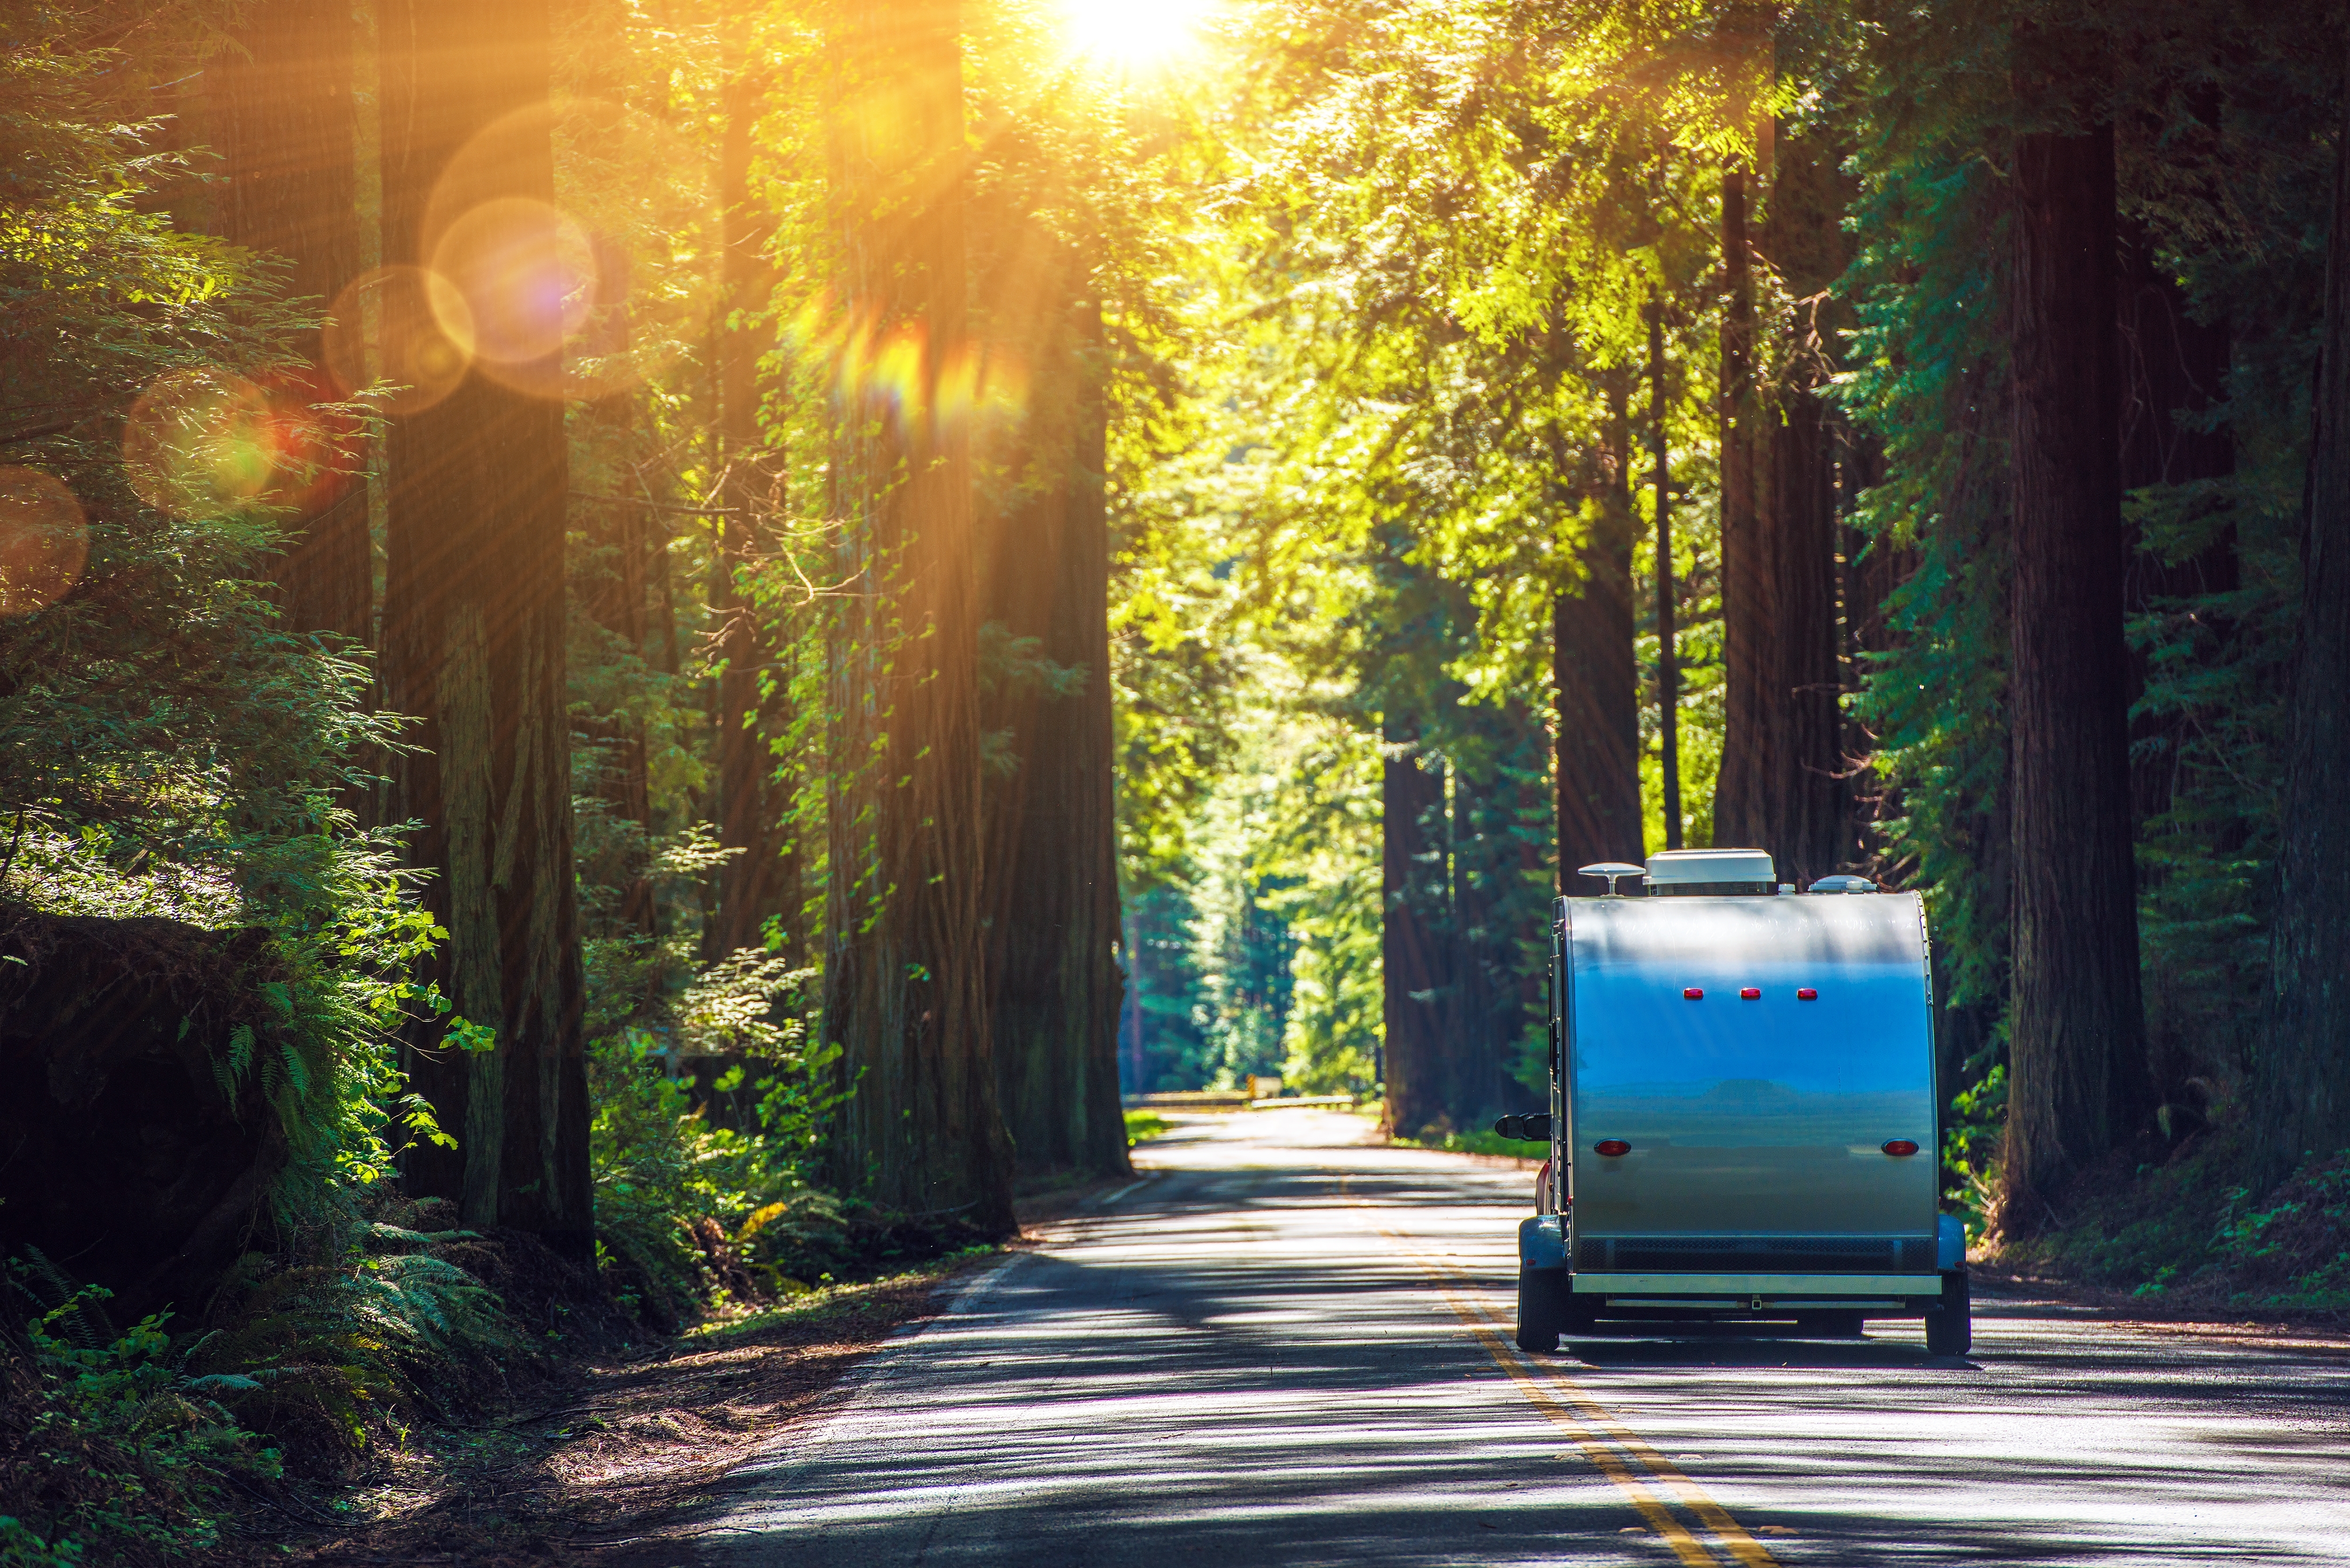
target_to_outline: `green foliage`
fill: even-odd
[[[1172,1124],[1153,1111],[1128,1109],[1123,1113],[1127,1144],[1129,1148],[1157,1137],[1170,1130]]]
[[[58,1568],[89,1563],[186,1556],[219,1544],[230,1485],[238,1479],[270,1480],[281,1474],[278,1453],[239,1427],[221,1399],[231,1389],[219,1378],[192,1371],[156,1318],[146,1318],[118,1337],[101,1343],[87,1334],[87,1317],[106,1293],[90,1287],[24,1324],[22,1340],[0,1336],[0,1407],[14,1443],[0,1463],[0,1490],[17,1512],[0,1519],[0,1561],[15,1568]]]

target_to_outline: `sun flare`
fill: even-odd
[[[1072,52],[1107,66],[1128,70],[1147,70],[1165,67],[1198,47],[1210,0],[1060,0]]]

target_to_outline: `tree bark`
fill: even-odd
[[[406,1169],[411,1191],[456,1199],[465,1223],[533,1230],[567,1258],[591,1263],[594,1245],[565,693],[564,550],[567,469],[561,404],[514,389],[475,369],[446,400],[395,421],[391,429],[384,675],[388,705],[422,720],[410,736],[421,749],[399,760],[396,814],[423,823],[411,849],[433,917],[452,933],[436,960],[437,978],[463,1017],[497,1032],[494,1050],[459,1054],[427,1029],[410,1054],[411,1077],[460,1147],[412,1149]],[[458,168],[452,158],[494,120],[546,99],[548,24],[543,1],[383,0],[386,248],[398,262],[429,261],[442,227],[484,202],[511,198],[552,202],[552,157],[544,124],[478,145]]]
[[[364,269],[365,249],[358,210],[352,89],[354,34],[349,0],[270,0],[254,9],[233,40],[207,67],[213,137],[224,160],[224,176],[214,198],[220,234],[233,243],[286,260],[288,296],[314,300],[322,314]],[[373,576],[365,481],[354,472],[328,472],[291,496],[296,512],[286,520],[286,549],[270,566],[271,585],[286,627],[299,632],[326,631],[366,646],[374,636]],[[289,421],[312,425],[308,406],[341,396],[324,375],[320,335],[313,330],[299,345],[312,369],[267,388],[271,401]],[[316,455],[343,468],[352,456],[321,442]]]
[[[1724,692],[1723,732],[1713,812],[1713,843],[1770,849],[1771,698],[1777,651],[1773,639],[1780,618],[1770,548],[1769,510],[1774,501],[1768,466],[1773,449],[1757,386],[1753,258],[1749,225],[1747,171],[1734,162],[1723,174],[1721,185],[1721,244],[1724,276],[1719,400]]]
[[[1004,322],[1025,348],[1034,387],[1024,439],[1012,464],[1013,497],[991,526],[983,565],[985,617],[1016,639],[1035,639],[1042,659],[1081,672],[1083,685],[1065,696],[1007,681],[986,704],[988,728],[1009,732],[1014,771],[990,786],[986,874],[991,993],[1000,1099],[1024,1168],[1073,1167],[1116,1175],[1130,1170],[1119,1106],[1117,1051],[1123,984],[1116,960],[1119,924],[1113,801],[1113,720],[1108,676],[1108,549],[1105,489],[1107,429],[1099,306],[1070,299],[1079,267],[1038,234],[1015,248],[1011,270],[1045,272],[1034,295],[1048,304],[1041,319]],[[992,295],[1025,296],[1017,279],[997,278]]]
[[[2274,1180],[2307,1155],[2330,1153],[2350,1143],[2350,904],[2343,893],[2350,885],[2350,123],[2337,144],[2312,449],[2305,499],[2300,649],[2292,688],[2290,763],[2283,811],[2264,1045],[2254,1068],[2254,1127],[2262,1176]]]
[[[1554,678],[1558,729],[1556,746],[1556,808],[1561,885],[1569,895],[1600,890],[1578,882],[1576,868],[1597,862],[1641,858],[1644,849],[1639,788],[1638,670],[1634,641],[1631,566],[1634,523],[1628,372],[1617,369],[1607,379],[1611,472],[1599,521],[1578,552],[1584,578],[1576,590],[1558,597],[1554,605]]]
[[[2011,350],[2014,379],[2012,452],[2014,515],[2011,687],[2014,882],[2011,1089],[2001,1225],[2011,1233],[2026,1234],[2049,1221],[2051,1202],[2064,1181],[2129,1133],[2148,1096],[2138,971],[2127,750],[2128,665],[2123,635],[2115,278],[2115,186],[2111,127],[2073,136],[2043,130],[2017,138],[2013,186]],[[2045,78],[2020,69],[2018,90],[2028,109],[2042,106],[2068,70],[2053,61]]]
[[[836,630],[832,678],[835,719],[824,1023],[853,1093],[828,1147],[834,1179],[909,1210],[958,1210],[990,1232],[1010,1231],[1012,1148],[998,1106],[985,992],[972,482],[967,429],[940,398],[942,373],[967,366],[959,11],[952,0],[859,0],[844,13],[836,168],[840,171],[843,258],[853,307],[876,344],[903,344],[920,367],[910,387],[860,386],[843,422],[836,469],[845,579],[855,585]]]
[[[1777,139],[1765,238],[1768,257],[1798,303],[1788,340],[1779,347],[1781,367],[1768,424],[1770,496],[1760,534],[1775,618],[1762,637],[1762,731],[1747,742],[1763,753],[1759,770],[1768,782],[1752,840],[1773,853],[1781,880],[1803,887],[1856,860],[1840,742],[1837,610],[1835,422],[1824,395],[1835,366],[1835,325],[1826,296],[1846,264],[1838,149],[1810,138]]]
[[[1421,766],[1413,731],[1391,721],[1385,732],[1382,790],[1382,950],[1386,1125],[1394,1135],[1415,1136],[1445,1113],[1444,998],[1451,981],[1445,963],[1445,945],[1433,918],[1446,902],[1440,851],[1430,842],[1429,826],[1444,818],[1445,789],[1441,763],[1433,771]]]

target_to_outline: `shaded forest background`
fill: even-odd
[[[0,1553],[36,1563],[207,1541],[228,1476],[348,1472],[406,1411],[452,1412],[531,1335],[658,1332],[1004,1236],[1016,1188],[1124,1172],[1122,1094],[1236,1085],[1253,1074],[1375,1105],[1393,1136],[1457,1146],[1539,1090],[1540,963],[1550,902],[1584,864],[1709,843],[1764,847],[1791,884],[1846,871],[1925,894],[1933,926],[1949,1199],[2003,1255],[2174,1302],[2349,1305],[2350,723],[2344,16],[2332,5],[1207,4],[1149,16],[1042,0],[173,0],[137,10],[56,0],[0,19],[0,1236],[8,1245],[9,1421],[66,1434],[93,1482],[8,1469]]]

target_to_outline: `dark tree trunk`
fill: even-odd
[[[593,1256],[580,961],[573,873],[564,608],[567,462],[562,405],[474,370],[446,400],[396,421],[391,427],[384,673],[388,706],[422,720],[409,737],[422,749],[400,760],[395,813],[424,824],[411,848],[433,917],[452,933],[436,959],[437,977],[464,1019],[496,1030],[494,1049],[463,1054],[420,1037],[411,1054],[411,1078],[460,1147],[411,1151],[411,1190],[457,1199],[465,1223],[533,1230],[564,1256],[587,1263]],[[453,222],[483,202],[512,197],[552,202],[552,156],[545,119],[524,116],[452,168],[452,156],[494,120],[547,99],[547,13],[533,0],[490,5],[459,0],[386,0],[382,13],[386,247],[394,260],[421,264]],[[548,385],[556,368],[543,360],[518,364],[508,379]],[[548,247],[552,232],[523,238]]]
[[[991,996],[1000,1099],[1024,1168],[1074,1166],[1114,1175],[1130,1170],[1118,1097],[1118,1033],[1122,990],[1116,957],[1119,918],[1112,800],[1112,715],[1108,678],[1108,551],[1104,485],[1107,433],[1099,307],[1068,300],[1080,269],[1038,234],[1014,251],[1007,274],[1041,273],[1033,294],[1049,306],[1036,319],[1004,321],[1026,352],[1036,389],[1011,470],[1011,500],[991,526],[983,556],[984,617],[1014,639],[1034,639],[1042,659],[1081,673],[1082,686],[1059,696],[1029,681],[1004,681],[984,705],[989,729],[1010,732],[1013,772],[990,784],[986,874]],[[1020,276],[998,276],[990,293],[1001,297],[1029,295]]]
[[[1446,945],[1434,919],[1446,901],[1440,846],[1430,842],[1430,826],[1441,822],[1445,806],[1444,773],[1422,767],[1411,730],[1391,723],[1386,730],[1382,794],[1382,950],[1386,1124],[1396,1136],[1415,1136],[1445,1113],[1444,998],[1451,981],[1445,962]]]
[[[1857,859],[1840,744],[1836,538],[1836,423],[1823,394],[1835,368],[1836,325],[1825,296],[1846,267],[1847,244],[1840,226],[1845,197],[1837,173],[1840,150],[1809,137],[1779,140],[1764,244],[1798,305],[1790,338],[1781,346],[1775,419],[1768,419],[1771,492],[1762,537],[1775,615],[1762,639],[1767,678],[1759,695],[1763,713],[1762,732],[1749,742],[1764,751],[1761,770],[1768,783],[1756,840],[1774,855],[1781,879],[1802,887]]]
[[[1755,303],[1746,170],[1734,163],[1722,177],[1721,203],[1724,314],[1721,330],[1720,381],[1721,535],[1724,674],[1722,742],[1713,812],[1713,843],[1771,849],[1765,836],[1770,827],[1772,688],[1776,659],[1773,638],[1779,616],[1770,548],[1769,509],[1776,500],[1770,480],[1771,440],[1757,383]]]
[[[1595,862],[1638,860],[1644,853],[1638,774],[1638,682],[1634,640],[1631,565],[1634,522],[1627,371],[1617,370],[1607,379],[1611,469],[1600,519],[1579,552],[1582,578],[1578,590],[1559,596],[1554,606],[1554,678],[1558,729],[1556,750],[1556,813],[1561,886],[1570,896],[1600,888],[1577,882],[1576,868]]]
[[[2253,1125],[2264,1176],[2281,1178],[2302,1158],[2350,1146],[2350,901],[2343,894],[2350,886],[2350,124],[2337,143],[2313,444],[2307,487],[2299,659],[2292,686],[2290,763],[2283,811],[2265,1046],[2256,1064]]]
[[[1736,171],[1725,179],[1723,244],[1731,299],[1723,330],[1723,548],[1726,684],[1723,750],[1714,814],[1715,843],[1761,847],[1773,854],[1782,879],[1802,885],[1850,861],[1839,740],[1834,423],[1821,394],[1830,374],[1834,327],[1819,320],[1823,295],[1842,270],[1841,206],[1833,151],[1797,138],[1775,154],[1764,250],[1799,302],[1788,340],[1777,345],[1772,391],[1761,388],[1744,182]]]
[[[2123,545],[2117,451],[2114,161],[2110,127],[2074,137],[2038,131],[2016,140],[2012,298],[2013,553],[2011,701],[2014,882],[2011,1087],[2002,1226],[2026,1234],[2044,1224],[2059,1186],[2131,1132],[2148,1098],[2137,956],[2127,748],[2128,665],[2122,628]],[[2019,70],[2019,92],[2029,108],[2054,84]]]
[[[842,16],[844,90],[837,129],[844,259],[852,306],[877,337],[924,344],[917,384],[895,401],[884,387],[863,388],[843,423],[835,479],[842,516],[840,578],[854,585],[837,621],[832,673],[834,724],[824,1032],[843,1047],[842,1072],[854,1091],[828,1148],[835,1179],[910,1210],[958,1210],[988,1232],[1011,1231],[1012,1146],[999,1111],[985,991],[972,480],[967,430],[939,407],[941,370],[962,368],[967,348],[962,180],[964,145],[958,7],[950,0],[859,0]]]
[[[738,950],[763,946],[764,923],[780,912],[781,836],[775,761],[763,722],[762,675],[773,648],[761,608],[743,588],[766,543],[760,518],[783,507],[783,468],[761,434],[759,355],[774,335],[763,329],[772,274],[764,254],[773,225],[754,206],[750,188],[753,125],[760,98],[756,82],[743,74],[740,44],[731,50],[719,191],[723,223],[723,271],[727,317],[719,344],[720,438],[724,471],[712,608],[719,626],[720,670],[716,690],[715,773],[718,842],[733,854],[715,870],[715,902],[703,929],[704,959],[712,961]]]
[[[255,8],[233,42],[207,66],[213,139],[223,157],[224,178],[215,191],[213,209],[224,238],[290,262],[286,291],[325,311],[362,272],[365,253],[357,205],[352,88],[354,31],[349,0],[271,0]],[[366,486],[358,474],[326,472],[295,497],[295,513],[286,520],[286,549],[270,568],[272,586],[286,625],[292,630],[331,632],[365,646],[373,637],[373,581]],[[324,375],[319,335],[312,332],[300,346],[313,370],[269,387],[270,401],[298,421],[308,405],[342,396]],[[342,469],[355,454],[322,450],[317,454]]]

